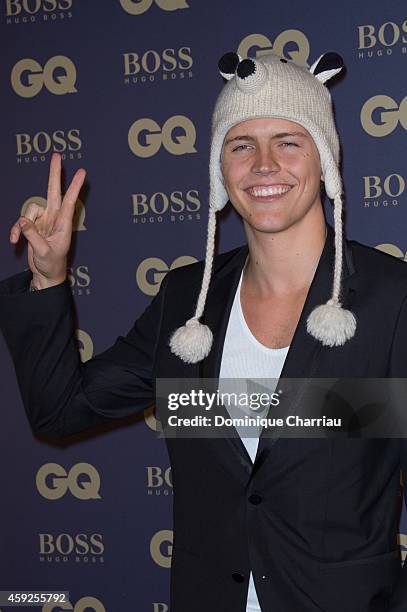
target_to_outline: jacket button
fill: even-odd
[[[232,574],[232,577],[235,582],[240,583],[244,582],[245,578],[242,574],[236,572]]]
[[[258,494],[251,494],[248,499],[249,499],[250,503],[257,505],[261,503],[262,501],[262,496],[261,496]]]

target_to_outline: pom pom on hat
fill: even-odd
[[[191,318],[181,327],[174,331],[170,340],[170,347],[172,352],[179,357],[186,363],[197,363],[206,357],[209,353],[212,345],[213,335],[208,326],[200,323],[197,318]]]
[[[324,345],[330,347],[343,345],[348,340],[354,336],[356,328],[356,319],[352,312],[342,308],[340,303],[330,299],[327,303],[319,306],[312,311],[307,320],[307,332]]]
[[[195,314],[192,318],[188,319],[184,325],[175,330],[171,336],[169,344],[172,353],[179,357],[186,363],[197,363],[206,357],[209,353],[212,346],[213,336],[212,332],[208,326],[200,323],[199,320],[203,313],[207,294],[209,288],[214,252],[214,246],[216,227],[216,211],[210,207],[209,211],[207,245],[207,249],[203,276],[201,288],[197,302]]]
[[[334,198],[335,251],[334,274],[332,294],[331,298],[324,304],[317,307],[312,311],[307,320],[307,332],[324,345],[330,347],[343,345],[348,340],[354,336],[356,329],[356,319],[352,312],[342,308],[339,298],[341,285],[342,269],[342,199],[339,191]]]

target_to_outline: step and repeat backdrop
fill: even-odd
[[[216,65],[223,53],[233,50],[252,58],[270,50],[307,67],[325,51],[336,51],[343,56],[347,71],[330,86],[342,143],[347,235],[407,261],[406,131],[407,127],[407,6],[405,0],[333,3],[274,0],[217,0],[2,0],[1,5],[1,216],[0,265],[1,279],[27,268],[26,246],[9,244],[9,228],[32,200],[45,206],[50,156],[54,150],[62,153],[64,190],[79,166],[87,169],[87,178],[76,207],[69,276],[78,316],[77,340],[83,362],[112,344],[118,335],[127,332],[155,294],[168,270],[203,258],[206,237],[210,124],[213,104],[223,84]],[[157,437],[157,426],[152,409],[125,422],[76,436],[69,444],[52,442],[33,435],[27,422],[4,339],[0,337],[1,383],[0,556],[0,589],[70,590],[70,603],[64,607],[43,606],[43,612],[70,610],[77,612],[168,612],[172,543],[172,490],[171,471],[164,441]],[[230,207],[221,214],[217,251],[225,251],[245,242],[242,226]],[[402,515],[399,537],[404,559],[407,548],[407,519]],[[331,221],[331,202],[326,202],[327,217]]]

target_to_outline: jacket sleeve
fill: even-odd
[[[405,379],[397,382],[399,394],[401,390],[401,385],[407,387],[407,296],[405,296],[400,309],[392,341],[392,345],[389,364],[389,377],[394,378]],[[407,609],[407,563],[405,560],[400,576],[391,596],[388,609],[389,612],[405,612]],[[407,506],[407,438],[399,438],[399,445],[400,466],[404,485],[403,488],[405,506]],[[403,427],[404,431],[407,428]]]
[[[84,430],[109,420],[124,417],[146,409],[154,402],[154,377],[155,356],[161,324],[165,291],[167,281],[165,276],[159,292],[125,336],[119,336],[111,347],[84,363],[81,362],[75,333],[74,314],[74,303],[68,278],[61,284],[34,292],[27,291],[33,274],[28,270],[0,281],[0,325],[15,368],[19,388],[26,413],[33,431],[59,438]]]

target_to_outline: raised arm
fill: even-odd
[[[11,229],[10,242],[16,242],[22,233],[27,238],[30,269],[0,281],[0,325],[13,361],[24,407],[33,430],[57,437],[62,437],[88,428],[111,419],[127,416],[150,406],[154,400],[154,369],[156,348],[160,331],[166,280],[162,283],[160,291],[125,336],[119,336],[113,346],[86,362],[81,363],[75,332],[75,310],[70,285],[66,275],[66,261],[71,239],[74,206],[84,179],[84,171],[77,172],[63,200],[60,193],[60,159],[54,155],[52,159],[48,192],[47,208],[42,210],[34,204],[26,212],[27,218],[20,218]],[[39,287],[39,291],[29,291],[31,282]]]

